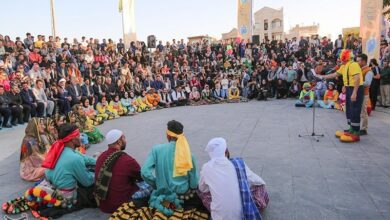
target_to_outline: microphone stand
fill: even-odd
[[[310,137],[315,138],[313,139],[317,141],[315,142],[319,142],[319,138],[324,137],[324,134],[317,134],[315,131],[315,119],[316,119],[315,115],[315,111],[317,103],[317,99],[315,95],[314,96],[314,101],[312,109],[313,109],[312,120],[312,130],[311,134],[299,134],[298,137]],[[316,78],[312,79],[315,80],[315,79]]]

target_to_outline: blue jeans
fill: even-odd
[[[225,99],[227,98],[228,94],[228,89],[221,89],[221,97]]]

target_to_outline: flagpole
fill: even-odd
[[[54,0],[50,0],[50,4],[51,18],[51,25],[52,35],[55,40],[56,37],[56,29],[55,14]]]
[[[124,21],[124,17],[123,8],[121,12],[122,18],[122,25],[123,37],[123,41],[125,50],[126,52],[129,46],[125,43],[127,42],[125,39],[126,35],[125,37],[125,30]]]

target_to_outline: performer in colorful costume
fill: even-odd
[[[304,83],[302,91],[300,93],[299,99],[295,104],[296,107],[304,107],[309,108],[313,106],[314,102],[314,93],[311,89],[311,87],[310,83]]]
[[[334,108],[339,109],[340,107],[337,102],[339,94],[337,90],[334,89],[334,84],[335,83],[331,82],[328,84],[328,88],[325,93],[324,96],[323,100],[319,100],[318,103],[319,106],[323,108],[328,109]]]
[[[192,219],[204,220],[209,218],[207,212],[196,193],[199,179],[197,163],[195,158],[192,154],[188,143],[183,133],[183,125],[179,122],[173,120],[168,122],[166,134],[169,143],[153,146],[153,147],[141,169],[141,175],[145,182],[152,186],[154,190],[151,195],[149,202],[144,204],[146,207],[136,207],[135,202],[126,203],[119,207],[117,211],[113,213],[110,219]]]
[[[340,141],[345,142],[356,142],[360,141],[360,117],[364,96],[363,80],[363,76],[361,68],[358,63],[353,61],[354,57],[352,51],[346,49],[341,51],[339,59],[343,63],[338,70],[334,73],[329,75],[323,76],[318,76],[321,78],[328,79],[335,78],[341,75],[343,78],[343,82],[346,89],[346,116],[348,124],[351,127],[347,130],[341,131],[337,131],[335,135],[340,138]]]
[[[93,121],[87,117],[86,116],[81,105],[75,104],[72,108],[75,118],[75,122],[78,127],[80,131],[86,134],[88,138],[88,142],[91,144],[96,144],[101,142],[104,138],[103,134],[93,125]]]

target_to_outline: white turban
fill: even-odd
[[[120,139],[123,134],[123,132],[119,130],[115,129],[111,130],[106,134],[106,142],[108,145],[112,144],[116,142]]]
[[[207,151],[211,159],[224,158],[225,158],[225,152],[227,148],[226,140],[224,138],[218,137],[219,138],[214,138],[209,141],[205,149],[205,151]]]

